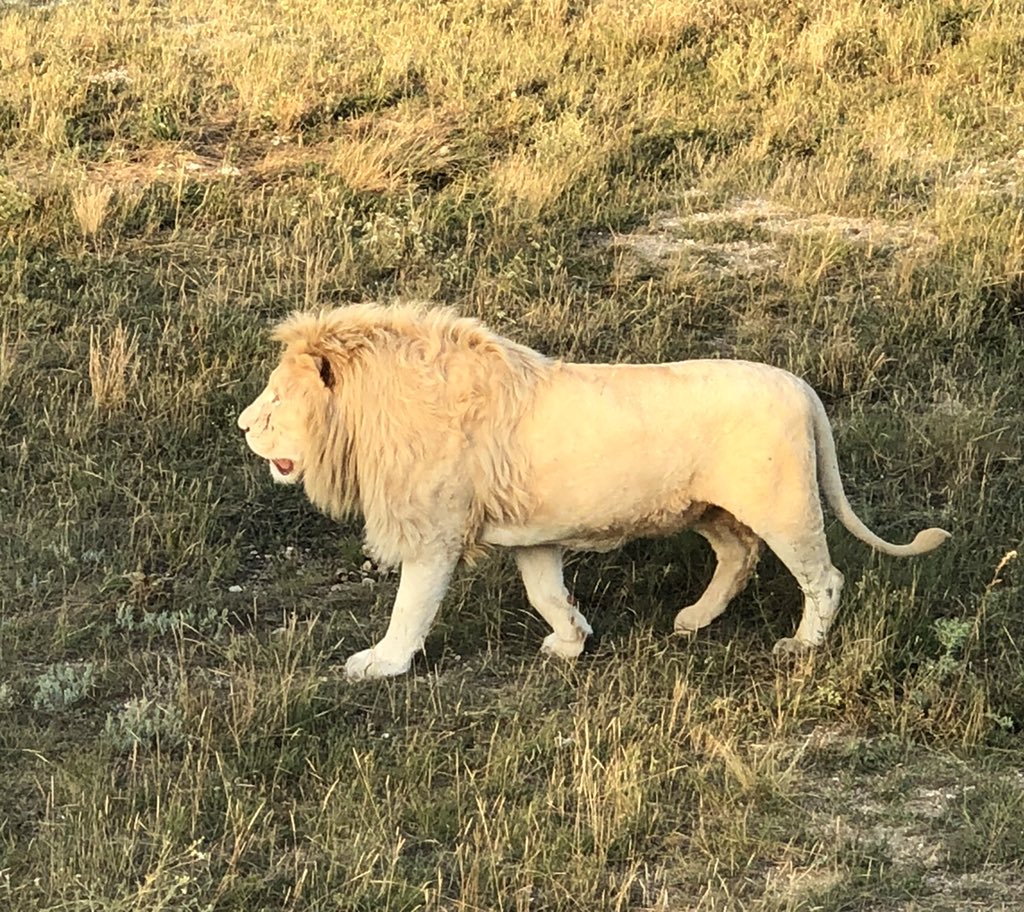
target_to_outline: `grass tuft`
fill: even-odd
[[[134,334],[130,334],[120,322],[105,340],[97,330],[90,330],[88,370],[92,399],[98,410],[111,411],[123,408],[134,381],[137,366],[134,362],[137,354],[138,340]]]
[[[108,186],[87,184],[73,194],[72,203],[74,215],[83,236],[87,239],[91,238],[98,234],[106,219],[113,194],[113,189]]]

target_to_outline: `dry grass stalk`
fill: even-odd
[[[133,362],[137,352],[137,335],[128,333],[119,322],[109,337],[104,341],[96,329],[90,331],[89,376],[93,402],[100,409],[110,411],[120,409],[125,404],[133,375]]]
[[[5,326],[0,332],[0,392],[5,390],[14,372],[17,358],[17,351],[15,342],[10,331]]]
[[[90,184],[73,193],[72,204],[75,217],[84,238],[94,237],[100,230],[106,218],[111,200],[113,196],[113,190],[110,186],[103,184]]]

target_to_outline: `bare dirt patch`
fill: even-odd
[[[731,276],[751,275],[776,267],[782,259],[781,240],[804,236],[832,237],[850,244],[878,249],[928,248],[938,243],[935,235],[909,222],[891,222],[874,218],[841,216],[829,213],[801,214],[793,209],[763,198],[739,199],[724,209],[700,211],[687,215],[663,213],[655,218],[648,229],[603,239],[607,248],[626,250],[648,264],[660,267],[671,267],[683,264],[700,272]],[[721,231],[750,232],[753,237],[723,240],[707,236]]]

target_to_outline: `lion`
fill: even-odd
[[[387,631],[376,644],[349,657],[345,673],[350,680],[404,674],[423,645],[459,560],[491,546],[511,547],[530,603],[553,630],[543,641],[542,650],[567,659],[579,656],[592,629],[564,585],[563,556],[566,550],[608,551],[632,539],[694,530],[709,542],[718,560],[709,584],[698,600],[675,614],[674,630],[693,634],[721,615],[752,574],[764,542],[794,575],[803,593],[803,614],[794,635],[777,641],[775,651],[798,652],[822,644],[837,612],[844,576],[830,563],[819,490],[850,533],[878,551],[902,558],[938,548],[950,533],[930,527],[902,546],[881,539],[856,516],[843,490],[830,421],[818,396],[807,383],[781,368],[739,360],[696,360],[648,365],[571,363],[553,359],[493,333],[476,320],[421,305],[355,305],[314,312],[296,312],[277,326],[274,336],[285,347],[265,389],[237,418],[249,447],[266,461],[275,482],[302,485],[313,504],[334,518],[362,514],[368,553],[381,565],[401,565],[400,580]]]

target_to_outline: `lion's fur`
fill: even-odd
[[[385,640],[349,660],[351,676],[398,674],[420,648],[457,559],[489,544],[513,547],[531,602],[553,627],[544,648],[564,656],[577,655],[590,628],[569,597],[562,580],[562,552],[565,548],[607,550],[633,538],[671,533],[690,526],[706,538],[719,558],[714,576],[700,600],[676,614],[677,630],[698,630],[719,614],[750,577],[763,539],[793,573],[805,595],[804,615],[795,636],[776,645],[785,650],[821,643],[838,607],[843,578],[828,557],[820,493],[850,532],[879,551],[898,556],[921,555],[949,537],[940,529],[924,530],[908,545],[895,545],[877,536],[856,516],[843,491],[830,424],[818,397],[805,382],[784,370],[744,361],[698,360],[656,365],[588,365],[552,360],[445,309],[361,305],[290,316],[274,332],[285,350],[264,391],[238,418],[251,448],[269,461],[275,479],[302,482],[312,502],[334,517],[362,513],[368,550],[379,561],[404,567],[394,612]]]
[[[523,516],[530,502],[523,478],[525,466],[512,435],[519,416],[528,406],[537,380],[550,366],[547,358],[489,332],[478,322],[441,309],[360,305],[312,313],[295,313],[278,326],[273,336],[286,346],[286,355],[308,354],[328,360],[334,380],[330,398],[311,414],[307,437],[312,448],[303,477],[306,492],[315,505],[337,519],[356,512],[363,515],[374,558],[393,564],[430,546],[439,535],[458,535],[464,548],[477,546],[482,525],[487,522],[515,522]],[[422,502],[425,497],[447,500],[453,528],[438,529],[435,511]]]

